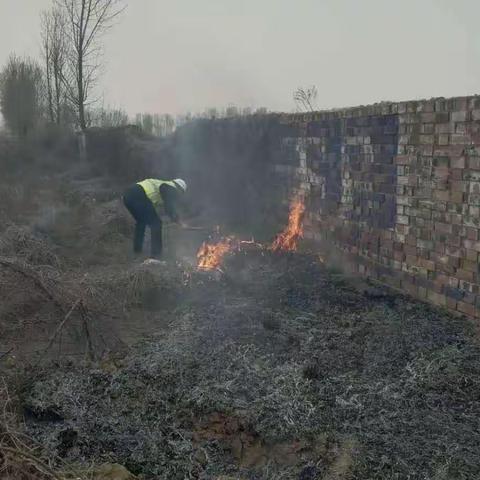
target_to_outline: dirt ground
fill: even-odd
[[[194,255],[206,233],[169,231],[170,259],[166,265],[146,265],[131,256],[129,238],[132,225],[118,200],[120,191],[79,167],[65,176],[39,181],[34,196],[3,186],[0,193],[24,201],[22,214],[3,209],[4,227],[0,234],[0,372],[3,379],[0,398],[11,405],[4,409],[0,431],[0,477],[13,478],[128,478],[117,476],[93,476],[93,466],[119,464],[138,477],[149,479],[363,479],[480,479],[480,349],[473,327],[466,321],[374,285],[354,281],[323,266],[316,255],[275,253],[252,247],[227,258],[222,273],[196,271]],[[12,474],[10,462],[22,445],[44,465],[28,460],[37,474]]]

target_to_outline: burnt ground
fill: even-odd
[[[7,384],[15,411],[17,437],[12,440],[11,428],[0,422],[0,473],[4,475],[5,446],[20,448],[17,439],[27,436],[29,445],[39,445],[34,454],[58,473],[75,466],[76,475],[11,476],[5,478],[92,478],[90,465],[118,463],[146,479],[438,479],[480,479],[480,350],[474,328],[465,320],[376,286],[366,285],[329,270],[314,256],[303,254],[277,254],[254,248],[227,258],[223,274],[196,271],[191,262],[200,240],[192,232],[173,237],[179,259],[164,266],[145,264],[128,256],[131,225],[108,182],[87,177],[80,171],[59,182],[38,183],[35,204],[6,221],[0,235],[0,373]]]
[[[24,405],[28,410],[26,427],[29,434],[53,454],[71,462],[117,462],[146,478],[200,478],[285,479],[465,479],[480,478],[480,350],[464,319],[454,318],[437,310],[377,288],[359,292],[340,276],[328,272],[314,257],[253,252],[229,259],[223,276],[192,272],[177,304],[168,309],[168,326],[118,360],[84,366],[73,363],[41,371],[24,392]]]

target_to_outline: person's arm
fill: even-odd
[[[177,203],[178,193],[175,188],[165,184],[160,187],[160,193],[162,197],[164,204],[165,211],[168,216],[172,222],[177,223],[181,223],[178,215],[176,205]]]

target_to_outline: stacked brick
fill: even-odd
[[[396,158],[398,172],[397,221],[395,232],[398,256],[402,263],[402,271],[406,273],[401,285],[406,290],[419,297],[471,316],[480,317],[479,270],[477,243],[480,213],[475,191],[479,190],[474,181],[480,176],[477,150],[479,126],[476,107],[479,100],[475,98],[458,98],[458,99],[423,102],[421,112],[416,111],[407,104],[399,105],[400,134],[399,143],[399,154]]]
[[[311,239],[336,245],[358,272],[381,280],[420,298],[472,317],[480,318],[480,274],[479,267],[480,237],[480,97],[464,97],[458,98],[387,104],[300,116],[285,116],[279,121],[285,125],[295,125],[295,135],[281,139],[284,151],[288,151],[289,165],[275,165],[274,170],[297,193],[304,193],[307,202],[306,235]]]

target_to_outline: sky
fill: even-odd
[[[242,107],[264,107],[276,111],[294,111],[293,92],[297,87],[315,85],[318,90],[317,107],[321,109],[353,106],[389,100],[394,101],[445,96],[456,96],[480,93],[480,36],[478,32],[479,0],[130,0],[118,23],[105,38],[105,65],[99,91],[106,106],[124,109],[132,115],[137,112],[172,113],[199,112],[211,107],[222,107],[232,104]],[[52,4],[51,0],[0,0],[0,68],[11,53],[39,56],[39,12]]]

